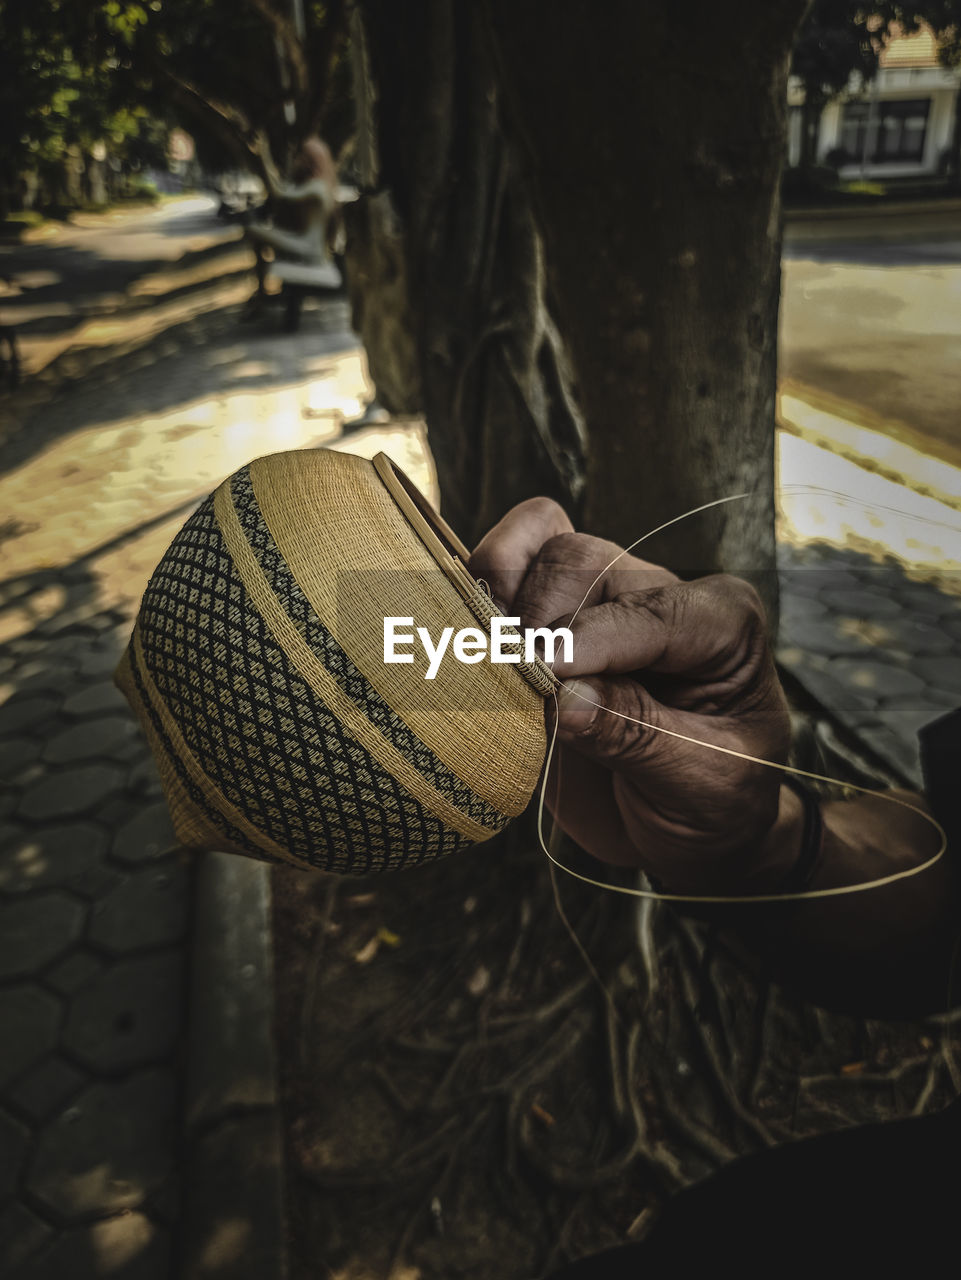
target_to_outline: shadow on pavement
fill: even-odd
[[[779,549],[781,616],[778,656],[781,663],[849,734],[910,785],[921,786],[916,736],[919,728],[961,704],[961,573],[945,574],[941,586],[913,580],[896,560],[881,563],[857,551],[811,543],[801,548],[783,545]]]
[[[349,308],[345,301],[332,299],[305,310],[302,331],[295,336],[281,333],[282,311],[272,308],[264,318],[242,325],[239,306],[222,307],[174,324],[146,343],[120,355],[104,358],[101,352],[72,348],[45,370],[43,376],[52,393],[38,397],[36,379],[32,397],[8,401],[8,419],[3,428],[7,438],[0,446],[0,475],[20,466],[53,442],[90,427],[107,427],[132,419],[162,415],[194,400],[214,400],[242,392],[261,392],[304,380],[306,365],[353,350],[359,344],[349,329]],[[85,377],[86,359],[95,365],[95,376]]]
[[[110,679],[130,622],[101,606],[90,556],[68,565],[19,577],[0,584],[0,676],[9,695],[0,707],[0,1122],[6,1204],[0,1229],[0,1271],[11,1280],[91,1280],[104,1274],[168,1276],[179,1198],[176,1174],[190,870],[178,854],[145,741]]]
[[[134,282],[159,271],[175,271],[188,260],[192,268],[236,250],[238,241],[234,238],[186,252],[177,260],[155,257],[125,259],[117,253],[118,243],[126,232],[122,225],[111,238],[110,253],[73,245],[34,245],[0,248],[0,274],[19,293],[13,292],[3,298],[5,320],[15,326],[22,337],[42,334],[53,335],[71,330],[89,316],[116,311],[117,300]],[[184,235],[183,223],[163,224],[157,226],[157,233],[173,237]],[[142,234],[142,228],[138,225],[126,230],[127,235]],[[210,228],[198,228],[198,234]]]

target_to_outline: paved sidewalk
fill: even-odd
[[[101,376],[77,384],[46,405],[34,406],[0,459],[0,791],[0,1274],[7,1280],[77,1280],[105,1276],[137,1280],[179,1280],[185,1269],[179,1250],[180,1172],[192,864],[178,853],[147,748],[111,678],[147,577],[176,528],[215,483],[253,455],[332,440],[365,391],[362,365],[341,304],[308,314],[297,337],[220,322],[207,343],[197,343],[197,329],[170,333]]]
[[[824,546],[799,548],[782,543],[779,556],[782,602],[780,661],[833,717],[883,764],[913,786],[922,786],[916,734],[923,725],[961,705],[961,595],[946,592],[933,584],[911,580],[897,564],[883,565],[863,553]]]
[[[843,728],[901,780],[915,787],[922,785],[916,733],[924,725],[961,703],[961,470],[937,463],[938,486],[929,484],[936,464],[919,453],[906,459],[891,445],[892,465],[883,470],[878,464],[873,430],[866,454],[859,455],[852,432],[817,437],[819,443],[781,431],[779,457],[782,514],[779,549],[781,597],[780,661]]]
[[[0,1217],[0,1273],[11,1277],[29,1256],[41,1253],[30,1276],[56,1278],[120,1274],[148,1277],[172,1275],[171,1226],[178,1209],[174,1156],[183,1024],[184,952],[189,894],[189,868],[172,850],[174,838],[145,748],[109,678],[129,623],[118,611],[99,611],[92,574],[82,565],[71,565],[4,584],[7,589],[62,601],[37,629],[5,645],[2,673],[15,692],[0,710],[0,772],[4,778],[0,912],[0,1193],[7,1201]]]

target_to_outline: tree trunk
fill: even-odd
[[[514,503],[540,492],[555,497],[576,515],[583,482],[583,429],[570,386],[561,342],[546,307],[543,251],[510,147],[504,143],[500,101],[479,8],[449,0],[363,0],[364,33],[375,95],[379,182],[388,188],[400,220],[410,316],[413,322],[419,376],[397,377],[396,357],[371,348],[371,368],[393,366],[392,385],[420,386],[420,404],[390,406],[425,411],[447,518],[466,541],[475,540]],[[376,269],[369,269],[367,318],[383,302]],[[381,342],[398,330],[381,313],[377,323]]]
[[[585,527],[624,542],[710,499],[748,491],[751,499],[687,521],[644,548],[686,574],[722,569],[761,575],[769,602],[774,596],[773,462],[777,318],[781,243],[779,185],[786,143],[788,55],[805,0],[753,0],[732,16],[728,6],[697,3],[683,18],[659,4],[630,0],[599,7],[587,0],[565,2],[488,0],[496,56],[518,135],[523,140],[561,328],[573,359],[590,438]]]

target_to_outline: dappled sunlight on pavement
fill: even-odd
[[[940,582],[945,589],[956,590],[961,566],[961,514],[954,508],[805,440],[783,431],[778,434],[779,539],[797,545],[814,542],[856,550],[881,562],[886,558],[896,559],[909,574]]]
[[[136,601],[154,564],[195,501],[199,501],[225,477],[255,457],[272,452],[331,443],[341,437],[343,420],[354,415],[370,395],[362,356],[346,334],[341,353],[314,355],[307,337],[302,348],[310,357],[298,363],[289,337],[271,333],[227,345],[220,365],[234,375],[220,394],[190,395],[199,377],[210,371],[209,352],[185,352],[170,374],[184,385],[184,402],[158,413],[115,417],[122,405],[108,392],[102,407],[108,426],[89,414],[86,426],[51,441],[0,480],[0,509],[17,513],[18,523],[6,529],[2,548],[4,578],[92,557],[104,602]],[[422,476],[424,452],[418,433],[406,427],[373,429],[340,446],[361,451],[397,446],[399,463]]]
[[[903,432],[900,424],[885,422],[857,406],[845,404],[812,394],[809,388],[793,388],[789,382],[781,385],[778,401],[778,423],[785,430],[901,485],[961,511],[961,467],[929,453],[900,437]]]
[[[961,703],[961,515],[957,510],[795,435],[779,432],[779,558],[781,601],[779,660],[893,775],[919,786],[921,781],[916,734],[921,727]]]

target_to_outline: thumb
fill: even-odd
[[[626,764],[656,736],[656,731],[643,727],[659,721],[659,706],[634,679],[624,678],[603,679],[591,678],[566,681],[559,690],[557,699],[558,737],[580,753],[612,767]]]

